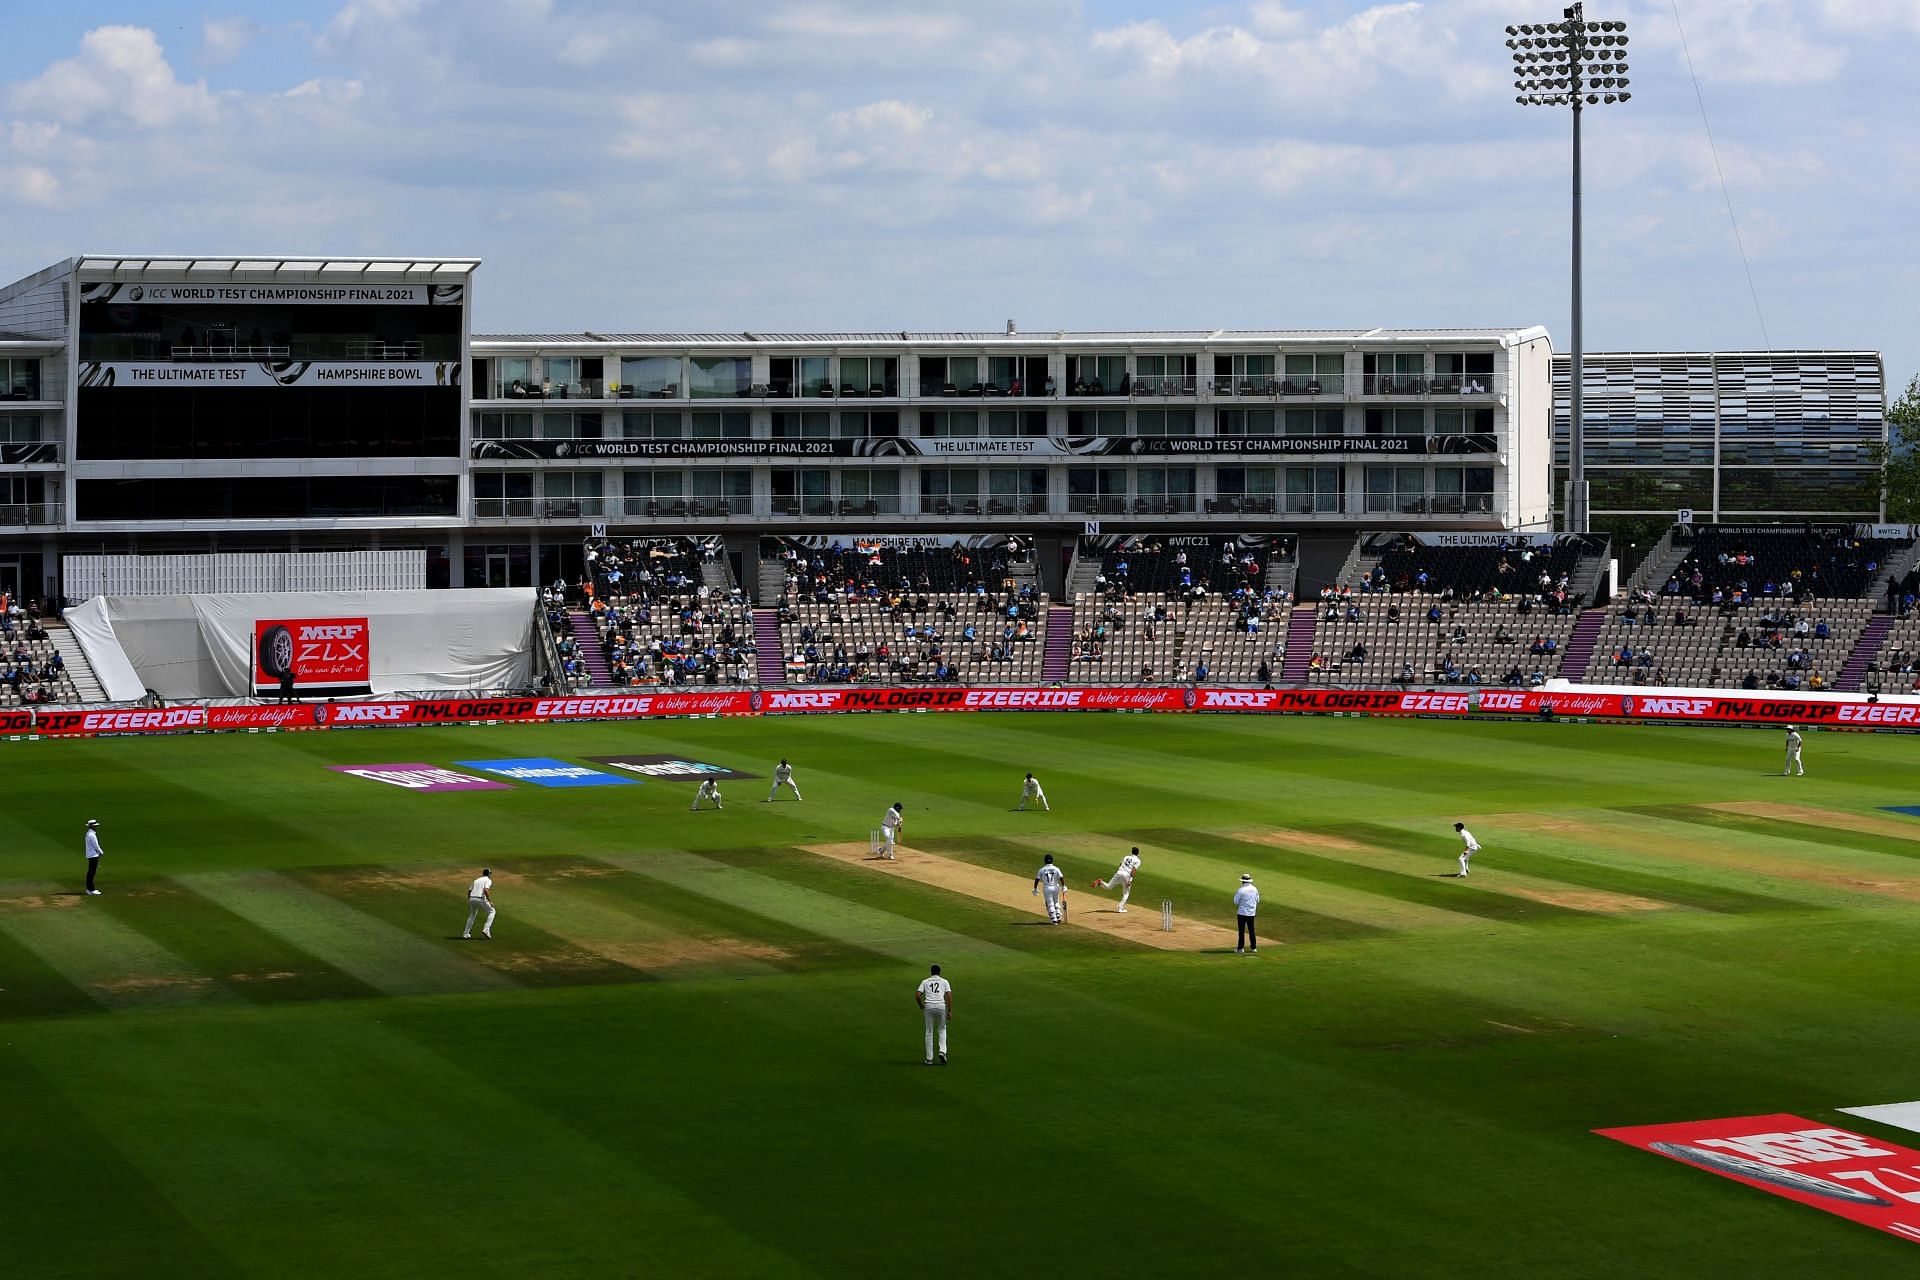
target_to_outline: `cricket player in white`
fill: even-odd
[[[899,801],[890,806],[883,817],[881,827],[883,847],[882,856],[890,860],[896,858],[896,848],[898,836],[904,822],[903,807]]]
[[[1051,925],[1058,925],[1064,922],[1065,875],[1055,863],[1052,855],[1047,853],[1033,883],[1033,894],[1044,894],[1044,902]]]
[[[1803,743],[1802,736],[1796,727],[1789,726],[1785,741],[1785,750],[1786,760],[1782,775],[1795,774],[1804,776],[1804,765],[1801,760]]]
[[[472,882],[469,891],[469,914],[462,937],[471,941],[474,922],[483,913],[482,937],[489,940],[496,912],[490,893],[492,883],[490,869],[484,868],[481,875]]]
[[[1023,787],[1023,795],[1017,809],[1024,812],[1031,801],[1037,800],[1044,810],[1050,812],[1050,806],[1040,784],[1032,773],[1028,772],[1025,777]]]
[[[96,886],[96,875],[103,852],[97,836],[98,819],[89,819],[86,823],[84,850],[87,866],[85,893],[89,896],[102,896],[102,892]]]
[[[717,779],[708,778],[701,781],[689,811],[697,811],[703,800],[710,800],[716,810],[723,809],[722,797]]]
[[[922,1009],[925,1032],[925,1065],[935,1065],[936,1039],[939,1065],[947,1065],[947,1032],[952,1010],[952,987],[941,975],[940,965],[931,965],[931,975],[920,983],[916,992],[916,1001]]]
[[[1469,874],[1469,864],[1471,856],[1480,851],[1480,847],[1472,833],[1462,823],[1456,822],[1453,827],[1463,840],[1463,848],[1458,857],[1460,869],[1458,876],[1464,878]]]
[[[782,758],[774,771],[774,781],[766,801],[770,803],[774,801],[780,788],[784,786],[791,790],[797,802],[803,799],[793,779],[793,769],[786,758]]]
[[[1122,859],[1115,873],[1105,880],[1097,880],[1092,883],[1095,888],[1111,888],[1118,884],[1121,890],[1121,899],[1115,911],[1122,913],[1127,911],[1126,904],[1130,895],[1133,879],[1141,864],[1138,847],[1133,847],[1130,853]]]

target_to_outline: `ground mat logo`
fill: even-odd
[[[1920,1152],[1785,1113],[1676,1124],[1597,1130],[1598,1134],[1910,1240],[1920,1241]]]
[[[443,767],[422,763],[392,763],[367,765],[327,766],[329,770],[418,792],[512,790],[507,784],[476,777]]]
[[[597,770],[551,758],[522,758],[455,762],[462,767],[538,786],[562,788],[637,784],[637,780],[616,776]]]
[[[667,755],[623,755],[587,757],[593,762],[659,780],[695,781],[708,779],[733,778],[752,779],[761,775],[733,770],[724,766]]]

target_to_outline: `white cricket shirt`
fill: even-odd
[[[89,859],[95,859],[102,856],[102,851],[96,833],[93,829],[87,829],[85,836],[85,856]]]
[[[1065,880],[1064,874],[1057,864],[1044,864],[1039,870],[1036,877],[1048,888],[1058,888]]]
[[[889,808],[882,820],[882,828],[894,828],[901,824],[902,815],[898,809]]]
[[[1024,783],[1026,792],[1030,795],[1037,794],[1041,789],[1040,784],[1036,778],[1028,777]]]
[[[950,984],[941,976],[930,976],[919,984],[918,991],[924,1000],[927,1008],[946,1009],[948,991],[952,990]]]
[[[1120,863],[1120,869],[1122,873],[1130,876],[1138,870],[1142,861],[1135,855],[1130,854],[1123,857]]]
[[[1471,852],[1478,851],[1480,847],[1471,832],[1463,829],[1459,833],[1463,839],[1465,851]]]
[[[1237,915],[1251,917],[1257,916],[1257,908],[1260,898],[1259,892],[1253,884],[1242,884],[1233,897]]]
[[[780,782],[784,782],[790,779],[792,772],[791,766],[784,763],[776,766],[775,775],[776,780]]]
[[[470,887],[469,896],[474,899],[484,897],[493,883],[490,877],[483,875],[475,879]]]

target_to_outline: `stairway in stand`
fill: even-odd
[[[1576,682],[1585,682],[1592,656],[1605,620],[1605,609],[1588,609],[1581,612],[1562,652],[1561,661],[1555,675]]]
[[[589,675],[590,684],[595,687],[611,687],[614,683],[605,647],[600,638],[592,616],[586,613],[570,611],[568,617],[570,627],[582,667]]]
[[[1050,606],[1047,613],[1042,678],[1049,683],[1064,682],[1069,678],[1073,622],[1073,611],[1070,606]]]
[[[756,663],[760,684],[764,687],[784,684],[786,680],[784,660],[776,609],[754,608],[753,613],[756,653]]]
[[[1894,619],[1888,614],[1874,614],[1844,664],[1835,686],[1839,691],[1852,692],[1859,691],[1868,673],[1868,666],[1877,659]]]
[[[1286,645],[1281,674],[1284,682],[1289,685],[1305,684],[1309,674],[1316,620],[1316,608],[1309,603],[1293,606],[1289,616]]]

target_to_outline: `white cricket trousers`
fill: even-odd
[[[1050,812],[1050,807],[1043,789],[1036,789],[1030,796],[1024,794],[1019,804],[1018,808],[1023,811],[1027,808],[1029,801],[1034,801],[1040,804],[1043,809]]]
[[[1788,752],[1786,764],[1782,776],[1796,772],[1800,775],[1804,775],[1804,766],[1801,759],[1801,753],[1797,750]]]
[[[1117,908],[1124,908],[1130,895],[1132,876],[1117,876],[1108,880],[1107,885],[1109,889],[1117,885],[1121,890],[1121,896]]]
[[[770,791],[767,799],[769,803],[775,799],[779,790],[783,786],[791,790],[797,802],[803,798],[797,786],[791,779],[776,781]]]
[[[1058,886],[1050,885],[1043,885],[1042,894],[1048,916],[1051,922],[1059,923],[1063,918],[1062,891]]]
[[[496,913],[494,905],[485,897],[469,897],[470,910],[462,937],[471,937],[475,920],[484,913],[484,922],[482,926],[482,933],[490,936],[491,929]]]
[[[944,1006],[928,1006],[923,1009],[925,1034],[925,1058],[929,1063],[935,1060],[937,1038],[937,1053],[944,1057],[947,1053],[947,1036],[948,1020],[947,1011]]]
[[[884,855],[890,858],[895,856],[896,848],[897,828],[890,826],[881,827]]]

